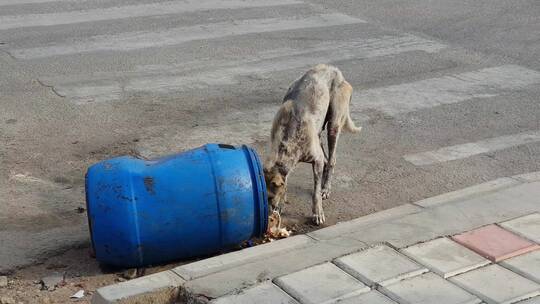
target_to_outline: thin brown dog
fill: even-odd
[[[287,177],[299,162],[311,163],[313,168],[314,184],[312,203],[313,220],[318,226],[326,221],[321,201],[329,197],[331,185],[331,179],[336,162],[336,149],[339,136],[343,129],[355,133],[360,132],[361,128],[356,127],[350,116],[349,109],[352,93],[352,87],[344,78],[340,70],[334,66],[323,64],[319,64],[308,71],[291,85],[284,98],[283,102],[274,119],[271,132],[271,149],[264,166],[264,171],[270,205],[275,209],[286,200]],[[327,130],[328,146],[327,156],[321,143],[321,136],[325,126]]]

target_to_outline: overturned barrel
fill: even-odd
[[[255,151],[251,147],[219,144],[210,144],[183,153],[152,160],[145,160],[127,156],[115,158],[95,164],[89,168],[86,177],[86,198],[91,241],[98,262],[123,267],[136,267],[185,258],[206,255],[237,245],[250,238],[262,236],[267,228],[268,212],[266,190],[261,163]]]

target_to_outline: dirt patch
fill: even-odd
[[[186,263],[180,262],[146,268],[142,271],[109,268],[101,266],[90,254],[90,247],[70,250],[60,255],[52,257],[40,264],[20,269],[8,276],[8,287],[0,287],[0,293],[3,297],[12,299],[14,303],[39,304],[72,303],[91,303],[91,299],[96,290],[101,287],[135,278],[141,275],[146,275],[173,268]],[[53,290],[45,290],[40,280],[55,274],[63,274],[66,278]],[[69,298],[80,290],[84,290],[84,297],[80,299],[71,299]]]

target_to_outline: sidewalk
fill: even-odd
[[[466,303],[507,303],[540,304],[540,172],[497,180],[380,212],[309,233],[192,263],[167,271],[99,289],[91,303],[208,303],[340,303],[434,303],[443,304]]]

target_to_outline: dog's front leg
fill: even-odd
[[[314,189],[313,193],[312,204],[313,220],[315,224],[320,225],[325,222],[325,217],[322,204],[322,192],[321,194],[322,186],[322,180],[325,163],[324,158],[319,158],[314,161],[312,165],[314,178]]]

